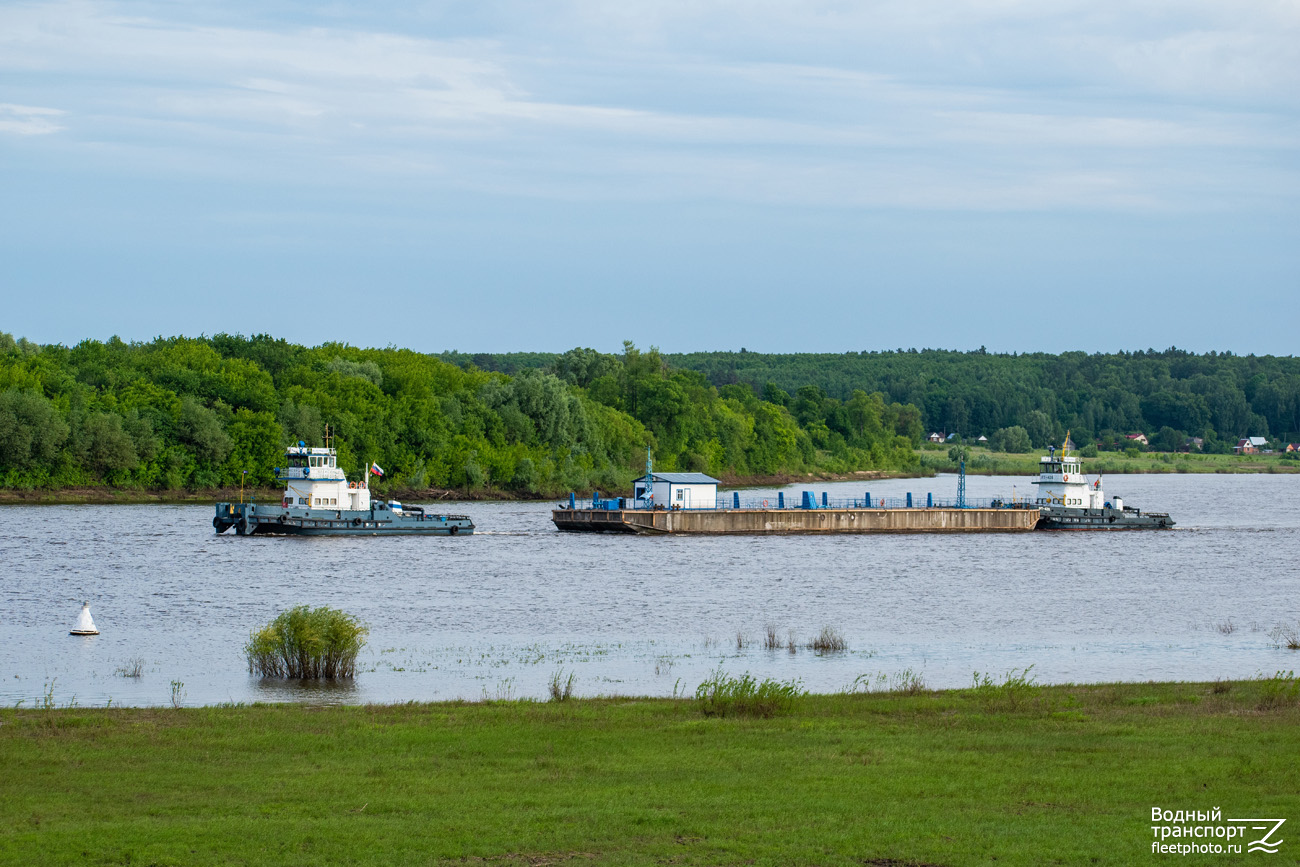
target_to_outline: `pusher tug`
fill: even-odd
[[[233,527],[238,535],[466,535],[474,533],[474,524],[468,516],[428,514],[419,506],[404,506],[399,502],[371,499],[366,473],[360,482],[349,482],[343,470],[337,466],[337,452],[327,442],[326,448],[308,447],[301,441],[285,450],[289,466],[275,469],[277,479],[286,483],[286,491],[279,505],[223,502],[216,504],[213,525],[218,535]],[[382,476],[382,470],[373,463],[368,471]]]
[[[1070,455],[1064,446],[1058,456],[1054,446],[1049,448],[1049,455],[1040,458],[1040,475],[1033,483],[1039,486],[1034,505],[1039,509],[1038,530],[1148,530],[1172,528],[1175,524],[1167,513],[1147,512],[1127,506],[1119,496],[1106,501],[1100,475],[1090,483],[1081,472],[1079,457]]]

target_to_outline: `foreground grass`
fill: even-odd
[[[953,864],[1135,863],[1151,860],[1150,808],[1222,808],[1225,815],[1278,816],[1300,825],[1300,713],[1292,680],[1229,684],[1147,684],[970,690],[944,693],[810,696],[774,719],[703,716],[693,701],[619,699],[323,708],[261,705],[194,709],[0,711],[0,859],[7,863],[216,864],[418,863]],[[1300,843],[1288,839],[1274,863],[1295,863]]]

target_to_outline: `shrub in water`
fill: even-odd
[[[843,652],[848,649],[848,641],[832,627],[827,626],[809,642],[808,648],[818,653],[828,653]]]
[[[720,668],[697,687],[696,700],[702,714],[723,716],[732,715],[754,716],[767,718],[792,708],[797,699],[807,694],[798,680],[780,681],[769,679],[757,682],[747,673],[739,677],[728,675]]]
[[[262,629],[251,634],[245,649],[250,672],[266,677],[280,677],[314,679],[345,679],[354,677],[356,659],[369,630],[355,618],[344,612],[326,607],[312,608],[300,606],[284,612]]]

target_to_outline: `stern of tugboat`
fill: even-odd
[[[217,534],[221,534],[233,527],[238,535],[248,535],[251,531],[251,524],[249,517],[255,510],[254,504],[234,503],[223,502],[215,504],[215,512],[212,523]]]

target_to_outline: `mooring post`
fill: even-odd
[[[784,509],[785,507],[784,492],[778,492],[778,509]]]
[[[933,508],[933,497],[932,492],[927,494],[927,508]]]
[[[869,492],[865,492],[865,508],[872,508],[871,496]]]
[[[574,492],[570,492],[569,497],[569,509],[573,511],[576,507],[576,495]]]
[[[907,508],[913,508],[913,500],[912,493],[908,492],[906,496],[906,504]]]
[[[737,492],[733,492],[733,508],[738,509],[740,508],[740,503],[738,490]]]
[[[822,508],[828,508],[828,496],[827,492],[823,491],[822,494]]]

